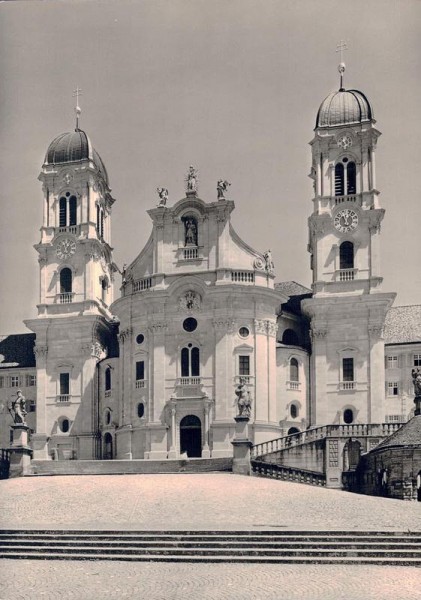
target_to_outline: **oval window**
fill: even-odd
[[[196,330],[197,326],[197,320],[192,317],[188,317],[190,318],[186,318],[183,322],[183,329],[187,332],[192,332]]]
[[[297,405],[293,404],[291,404],[290,408],[290,412],[291,418],[297,418],[298,416],[298,409]]]
[[[143,403],[139,403],[137,407],[137,409],[138,417],[141,418],[144,416],[144,410],[145,408]]]
[[[247,338],[249,336],[250,332],[248,328],[246,327],[241,327],[239,330],[239,335],[243,338]]]
[[[60,428],[63,433],[67,433],[68,432],[70,427],[70,423],[68,419],[64,418],[66,419],[62,419],[60,424]]]
[[[139,343],[139,345],[143,343],[145,338],[143,334],[139,334],[138,336],[137,334],[136,341],[138,345]]]

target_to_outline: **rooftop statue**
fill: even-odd
[[[217,196],[218,200],[224,200],[225,198],[225,193],[227,189],[231,184],[231,183],[225,180],[220,179],[217,183]]]
[[[265,261],[265,269],[271,274],[274,270],[274,265],[272,257],[271,250],[266,250],[268,251],[264,252],[263,257]]]
[[[168,199],[168,195],[169,195],[168,189],[164,188],[157,188],[157,192],[159,196],[160,200],[158,207],[165,207]]]
[[[198,178],[197,175],[197,171],[193,166],[189,166],[189,171],[186,178],[187,188],[187,193],[197,193],[197,182]]]

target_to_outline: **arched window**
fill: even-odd
[[[300,433],[300,431],[299,429],[295,427],[292,427],[288,429],[287,435],[291,435]]]
[[[70,428],[70,423],[69,419],[65,418],[61,418],[59,421],[59,427],[62,433],[68,433]]]
[[[107,367],[105,371],[105,391],[110,391],[112,386],[111,369],[110,367]]]
[[[299,381],[299,367],[297,359],[293,358],[291,358],[290,363],[290,381],[297,382]]]
[[[104,238],[104,213],[102,209],[101,211],[101,213],[100,218],[101,216],[100,225],[100,237],[103,238]]]
[[[348,408],[348,409],[345,410],[343,414],[343,419],[345,424],[350,424],[354,421],[354,417],[353,410]]]
[[[67,223],[67,198],[63,197],[61,197],[59,201],[59,227],[66,227]]]
[[[296,332],[291,329],[286,329],[283,334],[282,339],[282,343],[286,345],[292,345],[296,346],[299,345],[298,337],[296,333]]]
[[[60,293],[63,294],[68,293],[72,293],[72,273],[70,269],[66,267],[67,268],[63,268],[60,272]]]
[[[100,231],[100,208],[98,204],[96,207],[96,224],[97,232],[99,235]]]
[[[299,410],[297,405],[293,403],[293,404],[290,405],[290,417],[294,419],[298,417],[299,411]]]
[[[344,165],[341,163],[337,163],[335,166],[335,196],[343,196],[344,194]]]
[[[77,201],[76,196],[71,196],[69,200],[69,226],[73,226],[77,224]]]
[[[347,168],[347,194],[355,194],[356,192],[356,167],[355,162],[352,161],[348,163]]]
[[[340,269],[350,269],[354,268],[354,246],[352,242],[346,241],[340,245]]]
[[[145,412],[145,408],[144,403],[139,403],[137,407],[137,409],[138,417],[141,418],[143,417]]]
[[[198,377],[200,374],[200,353],[199,348],[195,347],[191,344],[187,344],[189,345],[181,350],[181,377]]]
[[[103,278],[101,281],[102,300],[104,302],[106,302],[106,298],[108,286],[108,282],[106,278]]]

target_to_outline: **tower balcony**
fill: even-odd
[[[335,277],[336,281],[345,282],[349,281],[353,281],[356,279],[357,269],[353,268],[348,268],[350,269],[340,269],[335,272]]]
[[[56,301],[57,303],[62,304],[68,304],[72,303],[75,295],[73,292],[68,292],[64,293],[61,293],[57,294]]]

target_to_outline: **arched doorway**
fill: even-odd
[[[186,453],[188,457],[201,457],[202,453],[202,428],[200,419],[194,415],[187,415],[180,421],[180,450],[181,454]]]
[[[357,467],[360,460],[361,454],[361,445],[359,441],[354,439],[350,439],[345,445],[343,455],[343,471],[355,470]]]
[[[111,433],[106,432],[103,438],[103,459],[107,460],[111,460],[113,457],[113,441]]]

